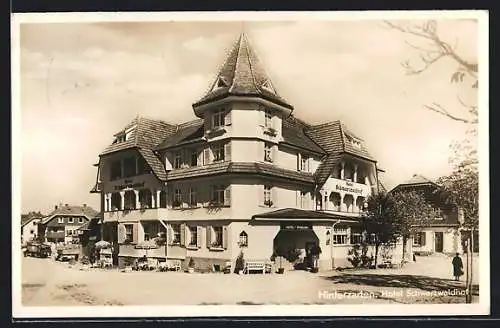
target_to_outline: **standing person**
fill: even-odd
[[[453,275],[455,279],[455,281],[459,281],[460,280],[460,276],[463,275],[463,263],[459,255],[459,253],[456,253],[456,254],[452,261],[453,271]]]
[[[313,268],[314,272],[317,272],[318,270],[318,262],[319,256],[322,252],[321,247],[320,249],[319,245],[314,245],[311,250],[311,252],[313,263]]]

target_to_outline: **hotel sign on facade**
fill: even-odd
[[[363,194],[363,188],[361,188],[357,186],[353,183],[352,182],[339,180],[336,184],[335,189],[336,191],[343,192],[347,192],[362,196]]]

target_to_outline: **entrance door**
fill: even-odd
[[[439,252],[439,253],[443,252],[443,232],[435,232],[435,252]]]

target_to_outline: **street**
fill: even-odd
[[[453,281],[451,275],[451,258],[444,256],[417,257],[417,262],[408,263],[401,269],[351,270],[340,272],[325,272],[314,274],[303,271],[289,271],[282,275],[275,274],[259,275],[244,275],[213,273],[155,272],[122,272],[117,269],[90,269],[86,271],[81,270],[78,264],[71,268],[68,263],[56,262],[52,259],[22,258],[22,301],[24,306],[116,305],[175,305],[260,304],[343,304],[366,303],[465,303],[465,296],[461,295],[463,291],[465,276],[458,282]],[[475,294],[477,293],[478,269],[478,260],[476,256],[474,267]],[[478,302],[478,296],[474,295],[473,301]]]

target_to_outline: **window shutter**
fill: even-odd
[[[301,165],[301,154],[299,153],[297,153],[297,170],[300,171]]]
[[[137,243],[138,241],[138,223],[133,223],[133,243]]]
[[[311,167],[312,159],[310,156],[307,160],[307,165],[306,163],[307,167],[307,172],[311,172]]]
[[[124,242],[126,238],[126,229],[124,225],[125,224],[118,224],[117,231],[118,229],[118,243],[120,243],[120,244]]]
[[[278,147],[279,146],[275,145],[272,147],[271,156],[272,162],[275,163],[277,161]]]
[[[305,209],[309,210],[310,209],[310,205],[311,195],[312,195],[311,193],[307,193],[305,196]]]
[[[223,230],[222,243],[222,247],[225,249],[227,249],[228,237],[228,235],[227,226],[223,226]]]
[[[198,249],[199,248],[201,248],[202,244],[202,228],[201,226],[197,226],[197,241],[196,241]]]
[[[224,205],[226,206],[230,206],[231,204],[231,185],[227,186],[224,192]]]
[[[426,233],[425,231],[421,233],[421,246],[425,246],[426,244]]]
[[[203,164],[203,157],[204,153],[203,150],[199,150],[198,148],[197,152],[198,150],[197,157],[197,164],[198,166],[202,166]]]
[[[231,115],[232,111],[231,109],[227,109],[225,113],[225,118],[224,116],[225,122],[225,124],[226,126],[231,125],[232,121],[231,120]]]
[[[180,226],[180,245],[183,246],[185,245],[186,237],[187,230],[186,228],[186,224],[184,223],[183,222]]]
[[[302,207],[301,198],[301,192],[302,191],[298,190],[296,192],[296,206],[297,208],[301,208]]]
[[[259,160],[257,161],[265,161],[265,142],[259,142],[258,151]]]
[[[173,243],[174,237],[173,233],[173,229],[171,225],[168,225],[166,231],[167,243],[168,245],[172,245]]]
[[[205,132],[207,132],[211,130],[212,126],[212,115],[211,113],[207,111],[204,115],[204,122]]]
[[[273,205],[273,207],[276,207],[277,205],[278,199],[278,188],[274,186],[271,189],[271,198]]]
[[[225,158],[224,156],[225,161],[231,161],[231,141],[229,141],[224,145],[225,149]]]
[[[206,244],[207,248],[210,248],[212,243],[212,236],[211,232],[212,228],[211,226],[207,226],[206,229]]]
[[[203,152],[204,152],[204,160],[203,164],[206,165],[210,164],[210,148],[208,147],[206,148],[205,148]]]
[[[259,199],[258,197],[259,201],[259,205],[264,205],[264,185],[259,185],[258,187]]]

